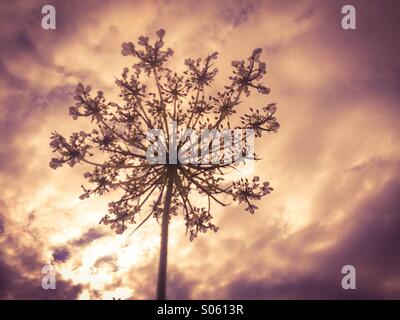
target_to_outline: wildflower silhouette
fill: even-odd
[[[253,214],[257,208],[253,202],[273,191],[268,182],[261,183],[258,177],[230,182],[223,176],[242,161],[259,160],[246,144],[239,145],[241,158],[226,162],[227,150],[207,142],[213,157],[196,154],[197,161],[183,164],[179,160],[162,163],[151,163],[148,158],[149,147],[158,144],[162,148],[153,154],[161,152],[169,158],[171,141],[177,135],[181,137],[188,128],[200,134],[204,130],[232,129],[230,122],[237,119],[238,124],[233,128],[255,132],[254,137],[261,137],[264,132],[276,132],[280,125],[275,119],[276,103],[271,103],[260,109],[251,109],[241,117],[233,117],[241,103],[240,98],[249,96],[252,89],[261,94],[269,94],[269,89],[260,82],[266,73],[266,64],[260,60],[261,49],[255,49],[247,60],[232,61],[233,73],[224,89],[213,96],[207,95],[206,90],[212,83],[218,71],[214,66],[217,52],[208,55],[203,59],[185,59],[186,71],[179,75],[166,67],[166,62],[174,54],[171,48],[163,49],[165,31],[161,29],[156,33],[157,37],[153,45],[149,43],[149,38],[144,36],[139,37],[137,48],[132,42],[122,44],[122,55],[135,57],[138,61],[131,69],[125,68],[121,77],[114,82],[120,89],[120,103],[106,101],[103,92],[99,91],[93,95],[90,87],[79,83],[75,92],[76,105],[69,107],[69,114],[75,119],[82,117],[88,118],[97,127],[90,132],[75,132],[67,139],[56,132],[52,133],[50,147],[59,155],[50,161],[50,167],[55,169],[66,164],[72,167],[77,164],[91,165],[93,170],[84,174],[93,187],[89,188],[82,186],[84,192],[79,198],[84,199],[92,195],[102,195],[114,190],[119,190],[121,197],[117,200],[109,203],[109,212],[99,222],[110,226],[118,234],[122,234],[129,224],[137,224],[135,231],[152,217],[161,222],[161,242],[157,291],[157,299],[166,299],[167,259],[168,227],[171,217],[182,214],[191,241],[200,233],[209,230],[216,232],[219,228],[212,223],[211,202],[225,206],[227,197],[246,205],[246,210]],[[183,153],[191,148],[193,141],[189,139],[178,139],[177,149]],[[203,207],[194,205],[193,197],[203,197],[207,204]],[[149,138],[148,131],[161,130],[165,136]],[[232,140],[237,152],[238,144],[244,141],[244,136]],[[144,85],[145,81],[153,79],[153,85]],[[140,222],[140,213],[145,215]],[[175,123],[175,128],[171,128],[171,123]]]

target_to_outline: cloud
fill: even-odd
[[[77,298],[82,288],[79,286],[72,285],[70,281],[61,280],[56,281],[56,290],[44,290],[41,286],[41,278],[34,278],[21,275],[15,268],[15,266],[11,266],[5,263],[4,256],[1,256],[0,267],[0,299],[12,299],[35,300],[43,299],[50,300],[73,300]]]
[[[260,2],[258,1],[251,2],[243,1],[229,1],[223,5],[220,9],[220,14],[224,19],[226,23],[231,24],[235,27],[237,27],[251,19],[252,14],[256,12],[260,7]]]
[[[56,248],[53,253],[53,258],[55,262],[65,262],[70,256],[70,252],[67,248],[59,247],[61,248]]]
[[[108,267],[110,268],[112,272],[116,272],[118,269],[117,262],[117,258],[115,254],[113,255],[109,255],[103,256],[97,259],[93,265],[94,268],[99,268]]]
[[[81,237],[75,240],[71,241],[71,245],[74,246],[79,246],[77,247],[85,246],[98,239],[105,235],[104,231],[101,231],[95,228],[90,228],[88,231],[83,234],[82,235]]]
[[[79,238],[70,240],[67,244],[60,247],[55,248],[52,255],[55,262],[65,262],[70,258],[72,254],[77,252],[80,249],[91,244],[91,243],[104,236],[105,236],[105,232],[99,230],[95,228],[91,228],[82,234]],[[98,267],[103,263],[101,262],[106,262],[107,259],[104,257],[97,260],[93,266]]]
[[[400,203],[397,194],[400,184],[399,178],[393,178],[381,188],[375,191],[355,208],[349,217],[343,222],[347,227],[339,242],[330,248],[313,252],[307,252],[307,247],[324,237],[324,233],[333,231],[322,227],[317,224],[300,231],[281,242],[282,255],[288,255],[293,263],[309,261],[313,266],[305,272],[294,272],[287,270],[278,271],[273,277],[252,279],[251,276],[242,275],[231,282],[226,289],[225,298],[232,299],[392,299],[398,297],[400,293],[399,288],[395,285],[400,279],[397,267],[400,262],[400,257],[396,244],[399,240],[397,231],[400,226],[400,219],[399,215]],[[341,285],[342,274],[341,270],[344,265],[352,265],[356,268],[357,290],[342,290]],[[288,253],[286,248],[290,248],[289,242],[296,245]]]
[[[140,2],[122,1],[52,1],[57,11],[57,31],[41,30],[41,1],[1,2],[0,103],[0,186],[3,192],[0,207],[0,297],[4,299],[29,298],[45,299],[106,298],[116,297],[138,299],[153,298],[156,284],[159,238],[159,225],[152,221],[129,238],[114,236],[103,226],[94,227],[105,213],[111,196],[80,201],[83,167],[51,172],[48,165],[51,154],[48,144],[51,131],[68,133],[89,125],[68,118],[68,106],[74,103],[71,93],[75,84],[81,81],[103,90],[110,99],[118,98],[113,78],[134,61],[120,56],[120,44],[163,27],[167,30],[165,42],[176,50],[170,66],[181,68],[186,57],[197,57],[213,51],[219,51],[217,87],[221,89],[230,72],[230,60],[247,57],[254,48],[262,47],[268,70],[266,82],[273,92],[267,97],[252,97],[242,108],[278,102],[278,119],[282,126],[278,134],[266,136],[256,148],[264,160],[254,168],[254,173],[271,182],[274,192],[259,204],[260,210],[254,215],[246,214],[241,206],[213,207],[216,224],[222,228],[215,234],[205,234],[191,244],[186,238],[182,221],[174,217],[171,224],[169,263],[169,296],[177,299],[210,298],[308,298],[399,298],[399,257],[396,251],[399,205],[397,198],[400,152],[398,139],[400,47],[394,30],[398,29],[398,2],[389,0],[376,2],[352,1],[357,11],[357,31],[343,31],[340,26],[342,1],[323,3],[319,1],[265,1]],[[40,288],[41,266],[52,261],[59,271],[60,283],[55,293]],[[342,291],[340,269],[343,264],[353,264],[357,269],[357,291]]]
[[[60,273],[56,273],[56,290],[44,290],[42,287],[42,280],[43,274],[41,273],[43,266],[47,264],[45,258],[40,250],[42,245],[38,239],[30,232],[16,236],[18,228],[11,221],[0,235],[0,299],[26,299],[30,300],[45,299],[55,300],[62,299],[67,299],[72,300],[78,297],[83,287],[75,284],[72,281],[64,279]]]
[[[4,233],[5,229],[5,224],[3,216],[0,211],[0,236]]]

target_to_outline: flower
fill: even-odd
[[[63,164],[63,162],[56,158],[52,158],[49,164],[49,166],[53,169],[57,169],[57,168],[62,166]]]
[[[163,38],[165,34],[165,30],[163,29],[159,29],[156,33],[156,34],[159,38]]]
[[[260,56],[262,52],[262,49],[261,48],[257,48],[253,50],[252,55],[253,58],[256,58]]]
[[[134,46],[132,42],[126,42],[122,43],[122,48],[121,53],[123,56],[127,56],[132,54],[134,51]]]
[[[78,83],[78,85],[76,87],[76,93],[79,94],[83,94],[85,93],[85,89],[82,83]]]
[[[257,89],[259,93],[264,94],[268,94],[270,93],[270,89],[264,86],[258,86]]]
[[[86,118],[96,127],[91,130],[74,132],[66,138],[54,131],[51,136],[50,147],[57,156],[51,159],[49,166],[54,169],[66,164],[72,167],[79,164],[92,166],[92,170],[84,172],[84,177],[91,187],[84,187],[79,199],[83,200],[93,195],[102,195],[118,189],[119,198],[109,203],[108,212],[99,222],[109,225],[118,234],[124,233],[128,224],[135,224],[140,212],[146,212],[138,227],[151,218],[159,219],[165,216],[169,219],[179,214],[183,216],[190,240],[207,231],[216,232],[219,228],[212,223],[212,203],[226,205],[221,199],[230,198],[244,206],[246,211],[253,214],[258,207],[254,203],[273,191],[268,182],[260,183],[260,177],[244,178],[234,182],[225,180],[225,174],[245,158],[259,160],[249,146],[241,145],[239,151],[243,157],[230,163],[225,162],[225,151],[232,152],[235,142],[221,150],[212,145],[212,157],[205,156],[200,163],[181,163],[180,158],[174,163],[151,163],[147,158],[147,153],[155,144],[159,148],[151,153],[155,156],[168,154],[175,130],[177,153],[185,155],[190,150],[194,150],[192,139],[185,135],[186,131],[200,132],[234,128],[243,130],[252,129],[255,137],[260,137],[265,132],[275,132],[279,127],[276,117],[276,103],[271,103],[260,109],[239,107],[251,92],[266,94],[271,90],[262,83],[266,70],[266,64],[261,61],[262,48],[255,49],[247,59],[232,61],[233,71],[228,83],[218,91],[209,90],[218,72],[215,63],[218,57],[218,52],[212,52],[203,58],[189,58],[184,61],[185,69],[183,73],[173,72],[166,64],[175,51],[164,46],[165,30],[159,29],[151,42],[148,36],[139,36],[136,46],[131,42],[122,43],[121,54],[136,59],[131,68],[124,68],[119,78],[115,82],[120,92],[120,102],[108,101],[102,91],[92,91],[90,86],[78,83],[75,90],[75,104],[69,107],[69,115],[74,119],[81,117]],[[207,206],[199,208],[195,205],[199,196],[206,198]],[[148,133],[153,131],[166,134],[148,137]],[[240,123],[233,115],[241,112]],[[172,129],[170,123],[176,123]]]
[[[245,115],[241,117],[241,122],[246,128],[254,130],[256,137],[261,137],[263,132],[275,132],[279,129],[280,125],[277,121],[276,117],[274,115],[277,109],[276,104],[272,103],[267,106],[262,108],[262,111],[250,108],[251,113]]]
[[[218,59],[218,52],[216,52],[212,53],[209,57],[209,59],[213,59],[214,60]]]

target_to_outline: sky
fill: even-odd
[[[160,236],[160,226],[152,220],[133,234],[117,235],[106,226],[98,224],[114,195],[79,200],[85,166],[52,170],[49,165],[52,154],[49,144],[51,132],[56,131],[66,135],[88,125],[71,119],[68,114],[76,84],[82,82],[105,92],[107,97],[118,97],[114,82],[124,68],[133,64],[133,58],[121,56],[121,42],[134,41],[141,35],[153,35],[160,27],[166,30],[165,43],[175,51],[169,66],[181,70],[186,57],[202,57],[215,51],[220,52],[217,66],[220,72],[214,85],[222,87],[231,71],[231,60],[247,58],[254,48],[263,48],[262,58],[267,64],[266,84],[272,92],[243,103],[242,108],[277,102],[277,116],[282,128],[257,142],[255,149],[263,158],[250,171],[271,183],[274,191],[258,203],[259,209],[253,216],[237,205],[214,209],[215,222],[220,228],[217,233],[206,233],[190,243],[182,219],[174,218],[170,226],[168,269],[168,296],[172,299],[400,299],[400,196],[400,149],[399,134],[400,44],[397,33],[400,23],[400,7],[397,1],[382,0],[318,1],[277,1],[127,1],[118,0],[66,1],[4,1],[0,6],[0,299],[154,299],[156,285]],[[341,7],[351,3],[356,9],[356,30],[344,30],[341,26]],[[41,7],[51,3],[56,9],[56,30],[41,29]],[[54,265],[57,271],[56,290],[44,290],[41,285],[43,267],[46,263]],[[355,266],[357,289],[343,290],[341,268],[346,265]]]

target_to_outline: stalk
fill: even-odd
[[[169,216],[169,212],[171,203],[171,199],[173,190],[173,184],[174,180],[175,168],[168,168],[168,179],[166,192],[164,200],[164,208],[162,217],[161,234],[160,257],[159,262],[159,266],[157,286],[157,300],[166,300],[166,293],[167,271],[167,264],[168,242],[168,236]]]

